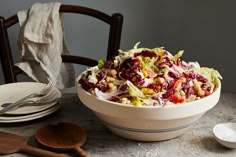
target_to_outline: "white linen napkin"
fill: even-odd
[[[22,52],[21,56],[22,58],[22,62],[15,64],[20,68],[28,75],[33,79],[38,82],[48,83],[50,80],[56,82],[56,88],[62,89],[74,86],[75,76],[74,72],[74,68],[72,64],[62,63],[61,54],[69,54],[68,48],[67,48],[64,36],[63,19],[63,15],[59,13],[59,10],[61,3],[57,2],[50,3],[36,3],[32,6],[30,10],[17,12],[17,14],[21,28],[20,29],[18,44]]]

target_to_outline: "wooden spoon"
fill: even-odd
[[[5,154],[10,154],[18,152],[24,152],[33,155],[41,157],[69,157],[69,156],[52,152],[36,148],[32,147],[28,145],[27,146],[27,142],[26,138],[25,138],[21,136],[5,132],[0,131],[0,154],[7,155]]]
[[[85,130],[77,125],[70,123],[69,123],[62,122],[55,125],[48,125],[37,130],[35,137],[38,142],[44,146],[45,146],[54,150],[61,151],[71,150],[75,150],[78,153],[83,157],[91,157],[80,147],[86,142],[87,136]]]

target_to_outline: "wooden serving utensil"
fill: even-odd
[[[57,151],[61,151],[74,150],[78,153],[83,157],[91,157],[80,147],[86,142],[87,136],[87,135],[84,129],[77,125],[70,123],[62,122],[55,125],[48,125],[37,130],[35,137],[38,142],[44,146]]]
[[[5,155],[14,153],[18,152],[22,152],[37,156],[42,157],[69,157],[69,156],[62,154],[60,154],[52,152],[45,150],[40,149],[27,145],[27,139],[21,136],[5,132],[0,131],[0,154],[1,154]]]

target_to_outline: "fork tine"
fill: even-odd
[[[52,82],[51,81],[38,93],[42,94],[45,93],[46,90],[47,92],[48,88],[52,88],[51,87]]]
[[[50,92],[51,89],[55,86],[55,82],[50,81],[43,89],[43,90],[40,91],[40,94],[48,94],[46,93]]]
[[[42,102],[50,100],[56,97],[56,92],[52,90],[50,91],[49,92],[46,96],[45,96],[40,99],[36,100],[37,104],[39,102]]]

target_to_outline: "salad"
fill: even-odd
[[[124,104],[138,106],[160,106],[162,107],[169,104],[180,104],[197,100],[212,94],[219,86],[221,77],[218,71],[211,68],[202,67],[196,62],[185,62],[182,57],[184,51],[180,51],[173,55],[162,47],[152,48],[154,49],[142,48],[138,48],[138,43],[133,47],[135,48],[125,51],[120,51],[119,55],[107,61],[101,60],[98,61],[98,66],[88,69],[86,72],[82,74],[78,82],[82,87],[82,88],[101,99],[103,99]]]

